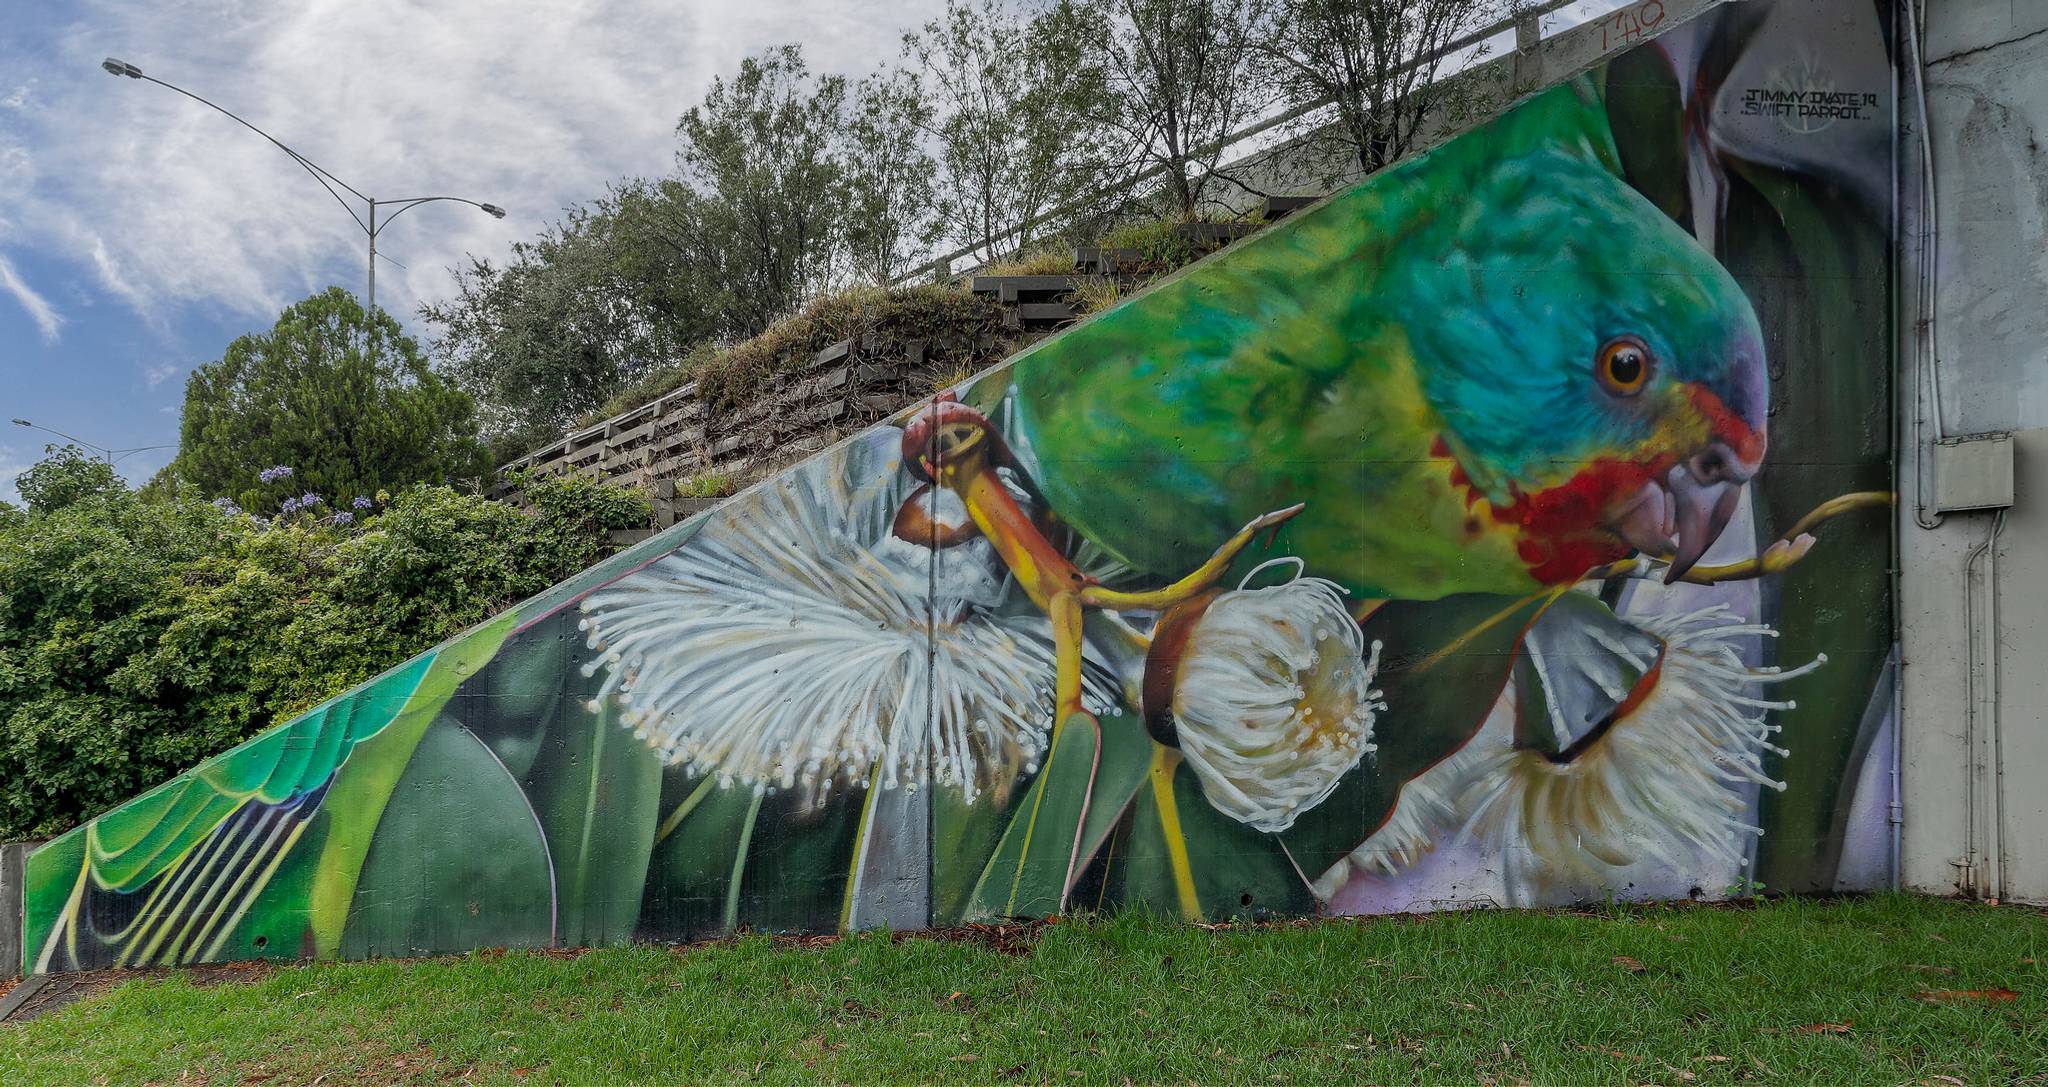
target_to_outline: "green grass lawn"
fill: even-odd
[[[644,947],[569,955],[488,953],[432,961],[323,964],[250,972],[244,981],[197,985],[184,976],[142,980],[26,1024],[0,1026],[0,1085],[170,1083],[690,1083],[709,1082],[1242,1083],[2048,1083],[2048,918],[2038,911],[1899,897],[1783,902],[1751,908],[1637,907],[1567,912],[1487,912],[1205,929],[1131,917],[949,938],[860,937],[810,945],[759,938],[680,949]]]

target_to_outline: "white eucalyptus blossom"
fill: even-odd
[[[1671,616],[1650,617],[1639,625],[1664,643],[1661,661],[1629,662],[1643,668],[1657,665],[1650,686],[1627,713],[1616,718],[1605,736],[1571,761],[1558,763],[1534,751],[1508,746],[1496,748],[1464,785],[1458,805],[1467,813],[1464,832],[1491,846],[1526,852],[1552,880],[1598,879],[1604,869],[1655,858],[1683,864],[1703,858],[1730,866],[1742,862],[1748,838],[1763,832],[1747,820],[1749,787],[1785,788],[1762,768],[1765,753],[1790,754],[1768,740],[1780,727],[1767,722],[1767,711],[1793,708],[1795,703],[1751,697],[1751,686],[1774,684],[1808,673],[1826,661],[1825,655],[1795,669],[1750,668],[1742,661],[1737,640],[1749,635],[1777,636],[1770,627],[1734,620],[1722,605]]]
[[[1176,667],[1171,709],[1182,755],[1201,780],[1205,797],[1220,812],[1262,831],[1281,832],[1330,795],[1342,777],[1375,748],[1371,736],[1376,713],[1386,706],[1373,686],[1381,646],[1376,642],[1368,649],[1337,585],[1323,579],[1301,577],[1280,586],[1229,591],[1215,598],[1195,622]]]
[[[1614,869],[1652,860],[1693,868],[1701,861],[1739,866],[1749,838],[1762,832],[1747,819],[1752,787],[1784,788],[1763,771],[1765,753],[1787,754],[1768,739],[1778,728],[1765,715],[1794,703],[1756,698],[1751,690],[1809,673],[1827,659],[1823,656],[1794,670],[1745,666],[1737,646],[1749,635],[1776,636],[1769,627],[1742,622],[1721,605],[1675,615],[1633,620],[1663,646],[1656,660],[1637,660],[1619,643],[1608,646],[1646,676],[1647,689],[1578,756],[1563,763],[1514,743],[1515,693],[1510,685],[1480,731],[1466,745],[1401,787],[1397,806],[1379,830],[1315,881],[1314,890],[1327,901],[1355,874],[1393,875],[1450,838],[1470,840],[1482,854],[1502,857],[1512,893],[1549,887],[1598,886]]]
[[[937,552],[890,536],[894,516],[913,489],[896,453],[899,433],[883,429],[793,473],[728,509],[681,549],[587,597],[583,627],[607,675],[591,709],[616,705],[621,720],[668,761],[735,787],[799,790],[814,804],[836,788],[859,784],[912,788],[933,781],[959,787],[968,795],[1036,768],[1051,724],[1054,652],[1048,620],[1029,609],[997,609],[1005,581],[992,549],[981,539]],[[1108,681],[1091,665],[1084,694],[1095,708],[1111,704]],[[965,513],[943,499],[918,498],[935,519]]]

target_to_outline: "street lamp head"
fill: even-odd
[[[485,203],[478,205],[481,209],[495,218],[502,219],[508,214],[505,209],[491,204]]]
[[[16,417],[11,420],[14,425],[25,427],[30,427],[34,425],[26,419]]]
[[[136,66],[115,58],[108,57],[102,61],[101,66],[104,70],[113,75],[140,79],[143,75],[142,70]]]

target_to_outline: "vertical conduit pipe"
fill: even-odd
[[[1994,897],[2001,899],[2008,897],[2008,862],[2009,856],[2006,815],[2001,700],[1999,616],[1998,544],[2009,510],[2001,509],[1995,516],[1986,544],[1987,680],[1990,718],[1989,737],[1993,757],[1992,808],[1991,830],[1995,836],[1996,848],[1993,858]]]
[[[1903,821],[1902,776],[1902,733],[1905,722],[1903,632],[1903,529],[1896,514],[1890,519],[1892,682],[1892,716],[1889,741],[1889,801],[1887,809],[1888,880],[1891,891],[1903,890],[1902,849]],[[1892,340],[1891,345],[1891,408],[1890,433],[1895,444],[1891,468],[1894,495],[1902,492],[1903,475],[1896,447],[1905,441],[1902,380],[1905,355],[1896,321],[1903,308],[1904,288],[1899,259],[1891,263]],[[1902,204],[1904,180],[1901,153],[1900,121],[1904,99],[1897,63],[1890,70],[1892,92],[1890,238],[1896,248],[1900,243],[1903,221]],[[1895,4],[1892,11],[1894,49],[1901,39],[1899,23],[1905,18],[1903,5]]]

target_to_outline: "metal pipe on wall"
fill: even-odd
[[[2005,796],[2004,751],[2002,730],[1999,622],[1998,543],[2009,511],[2002,509],[1995,516],[1986,544],[1987,677],[1990,721],[1989,738],[1993,757],[1992,808],[1992,828],[1996,843],[1994,858],[1995,898],[2008,898],[2009,858]]]
[[[1889,537],[1891,578],[1892,710],[1888,758],[1890,793],[1887,811],[1888,887],[1895,892],[1902,889],[1903,791],[1902,784],[1904,708],[1903,597],[1902,575],[1904,558],[1903,529],[1896,516],[1891,518]],[[1904,100],[1897,62],[1890,65],[1892,116],[1890,136],[1891,162],[1890,239],[1895,248],[1902,235],[1904,182],[1899,121]],[[1904,439],[1901,383],[1897,377],[1904,372],[1904,354],[1898,324],[1904,292],[1899,259],[1890,262],[1893,317],[1891,343],[1891,409],[1890,430],[1895,449]],[[1902,492],[1901,460],[1895,453],[1891,460],[1891,482],[1894,495]],[[1900,41],[1898,24],[1906,18],[1901,5],[1893,5],[1893,43]],[[1916,478],[1916,503],[1921,502]]]
[[[1996,548],[2008,511],[1999,510],[1982,542],[1971,551],[1964,564],[1966,683],[1965,746],[1968,756],[1965,789],[1965,841],[1963,861],[1964,891],[1974,894],[1983,891],[1978,862],[1979,779],[1987,774],[1983,748],[1988,746],[1991,759],[1990,809],[1985,822],[1996,843],[1991,851],[1990,898],[2005,897],[2007,845],[2005,835],[2002,741],[1999,709]],[[1980,636],[1975,578],[1978,561],[1987,557],[1985,583],[1987,621],[1983,633],[1988,644],[1982,666],[1987,681],[1982,685],[1989,698],[1990,727],[1979,743],[1980,701],[1978,646]]]
[[[1944,436],[1944,417],[1940,382],[1936,301],[1939,235],[1936,181],[1919,23],[1925,16],[1924,6],[1909,0],[1902,20],[1908,60],[1913,74],[1921,172],[1918,231],[1921,241],[1917,271],[1915,352],[1913,461],[1915,476],[1915,522],[1923,529],[1937,529],[1944,519],[1940,513],[1927,516],[1925,420],[1920,393],[1923,386],[1928,390],[1936,441]]]

